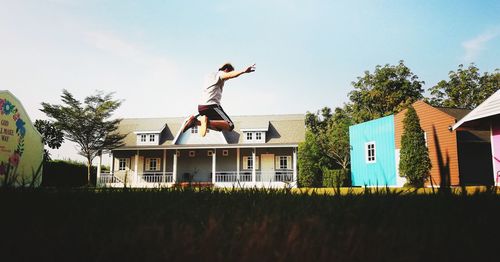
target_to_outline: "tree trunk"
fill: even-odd
[[[88,177],[86,178],[88,178],[87,185],[88,186],[90,187],[91,185],[91,175],[92,159],[89,157],[87,157],[88,162],[87,167],[88,174],[87,172]]]

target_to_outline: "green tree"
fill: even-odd
[[[395,66],[387,64],[384,66],[377,65],[374,72],[365,71],[364,76],[358,77],[356,82],[352,82],[354,90],[349,93],[349,97],[353,111],[354,122],[358,123],[367,121],[389,115],[400,111],[416,101],[423,98],[423,90],[422,86],[424,82],[418,80],[418,76],[412,73],[410,69],[404,64],[404,61],[400,61],[398,65]]]
[[[88,182],[90,186],[90,177],[92,161],[103,149],[111,149],[123,145],[122,139],[126,136],[118,133],[117,129],[121,119],[109,120],[113,112],[121,105],[120,101],[112,99],[112,93],[104,95],[101,91],[94,95],[89,96],[84,99],[83,103],[74,98],[72,94],[66,90],[63,90],[62,99],[62,105],[43,103],[41,111],[54,120],[54,125],[64,132],[64,137],[70,141],[74,142],[80,147],[79,154],[85,157],[87,161],[87,168]]]
[[[58,128],[52,122],[45,120],[36,120],[34,124],[36,128],[42,136],[42,143],[52,149],[59,149],[62,144],[64,140],[64,135],[62,131]],[[51,159],[49,151],[45,147],[44,152],[44,161],[50,161]]]
[[[349,126],[353,125],[353,121],[351,116],[347,109],[337,107],[329,122],[328,127],[326,131],[320,139],[320,141],[323,145],[324,153],[333,160],[340,166],[345,170],[349,168],[350,162],[350,151],[349,130]]]
[[[403,131],[401,143],[399,170],[401,176],[406,178],[409,185],[416,187],[422,187],[427,178],[428,178],[431,166],[428,149],[426,143],[423,130],[421,130],[419,118],[414,108],[410,106],[405,114],[405,117],[403,123],[404,130]]]
[[[459,65],[457,71],[450,71],[448,75],[449,81],[443,80],[436,85],[430,88],[431,97],[429,101],[433,106],[438,106],[473,109],[477,107],[481,103],[495,92],[500,89],[500,70],[496,69],[491,75],[487,72],[481,75],[478,68],[472,63],[465,70],[462,64]]]
[[[306,130],[305,141],[299,144],[299,152],[298,159],[299,173],[298,180],[299,186],[304,187],[315,187],[320,186],[322,182],[321,171],[320,159],[321,155],[320,148],[317,141],[317,136],[308,128]]]

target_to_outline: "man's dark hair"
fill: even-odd
[[[230,71],[234,71],[234,68],[231,64],[228,63],[224,64],[220,69],[219,67],[219,71],[223,71],[227,69]]]

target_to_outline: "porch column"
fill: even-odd
[[[165,183],[166,181],[166,149],[164,149],[163,154],[163,159],[162,172],[163,170],[162,175],[162,182]]]
[[[111,160],[110,171],[110,175],[114,176],[114,164],[115,160],[113,152],[111,150]]]
[[[256,183],[256,150],[257,149],[253,148],[252,155],[252,182]]]
[[[96,181],[96,187],[99,187],[100,178],[101,174],[102,156],[102,151],[99,152],[99,156],[98,160],[99,159],[97,168]]]
[[[172,182],[175,183],[176,183],[177,177],[177,149],[173,155],[173,178]]]
[[[293,165],[293,181],[296,182],[297,182],[297,148],[294,148],[293,151],[293,161],[292,159]]]
[[[134,180],[135,183],[139,182],[138,181],[138,164],[139,154],[139,150],[137,150],[136,153],[135,157],[134,170],[135,175]]]
[[[495,156],[496,156],[494,139],[493,132],[493,124],[491,120],[490,123],[490,140],[492,156],[493,174],[494,184],[495,186],[499,186],[498,179],[496,172]]]
[[[216,180],[216,149],[214,149],[212,156],[212,183],[215,184]]]
[[[236,172],[237,176],[237,181],[241,180],[240,179],[240,148],[237,148],[237,168]]]

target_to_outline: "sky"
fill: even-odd
[[[335,1],[256,0],[250,1],[228,0],[215,1],[147,0],[140,1],[116,0],[0,0],[0,90],[9,90],[20,99],[32,120],[48,118],[39,110],[42,102],[60,104],[61,90],[66,89],[82,100],[97,91],[114,92],[114,98],[124,101],[113,117],[127,118],[187,116],[196,112],[204,76],[217,69],[222,62],[230,61],[237,69],[256,63],[257,71],[229,81],[224,90],[222,105],[229,115],[295,114],[315,111],[323,107],[339,107],[348,101],[348,94],[352,89],[351,82],[368,70],[372,72],[376,65],[397,64],[400,59],[425,83],[426,90],[447,77],[449,71],[457,69],[459,64],[475,63],[482,72],[491,72],[500,67],[500,0],[430,0],[426,1],[397,0]],[[75,145],[66,142],[61,149],[51,151],[54,158],[82,159],[76,153]]]

